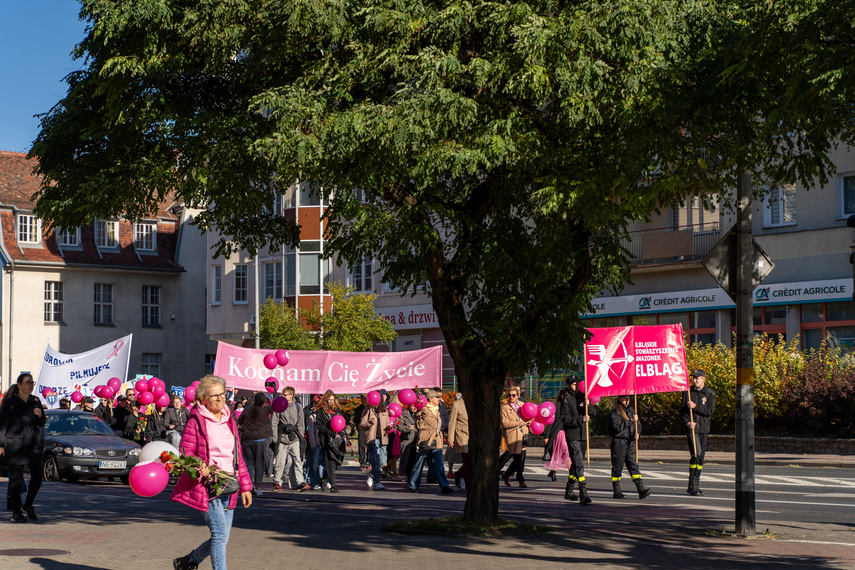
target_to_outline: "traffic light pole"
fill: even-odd
[[[739,171],[737,181],[736,312],[736,414],[735,420],[736,436],[736,512],[735,531],[738,536],[752,536],[756,529],[755,494],[753,345],[753,254],[751,216],[751,174]]]

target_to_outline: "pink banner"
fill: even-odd
[[[338,394],[357,394],[379,389],[396,390],[415,387],[426,388],[442,387],[442,350],[440,346],[426,349],[402,352],[384,352],[287,351],[289,358],[288,364],[271,370],[264,365],[264,356],[276,351],[251,349],[219,342],[213,374],[225,378],[228,388],[265,391],[264,381],[269,377],[275,377],[279,382],[280,389],[286,386],[294,387],[298,393],[322,393],[329,389]]]
[[[689,386],[683,337],[682,325],[635,326],[587,329],[594,335],[585,346],[585,368],[586,380],[581,387],[591,397],[614,396],[624,394],[644,394],[674,391],[686,391]],[[586,390],[586,383],[591,387]]]

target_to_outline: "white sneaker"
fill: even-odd
[[[461,479],[460,486],[461,490],[465,490],[466,489],[466,485],[464,480]]]
[[[372,475],[370,473],[367,478],[367,483],[368,487],[373,487],[374,485],[374,480]]]
[[[378,483],[372,487],[375,490],[385,490],[386,488],[382,483]]]
[[[326,489],[328,490],[332,488],[332,487],[331,483],[327,482],[325,484]]]
[[[322,488],[320,484],[318,484],[313,487],[313,490],[321,490]]]

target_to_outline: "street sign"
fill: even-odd
[[[702,264],[736,303],[736,226],[733,226],[727,233],[707,254],[702,260]],[[774,267],[774,263],[752,237],[753,256],[752,287],[756,287],[767,277]]]

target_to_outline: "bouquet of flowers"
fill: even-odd
[[[160,454],[160,459],[170,476],[177,477],[184,473],[196,480],[200,480],[211,496],[216,497],[226,493],[238,492],[238,484],[236,475],[225,471],[214,465],[209,465],[196,456],[190,455],[177,455],[167,451]],[[207,467],[209,474],[203,477],[203,472]]]

